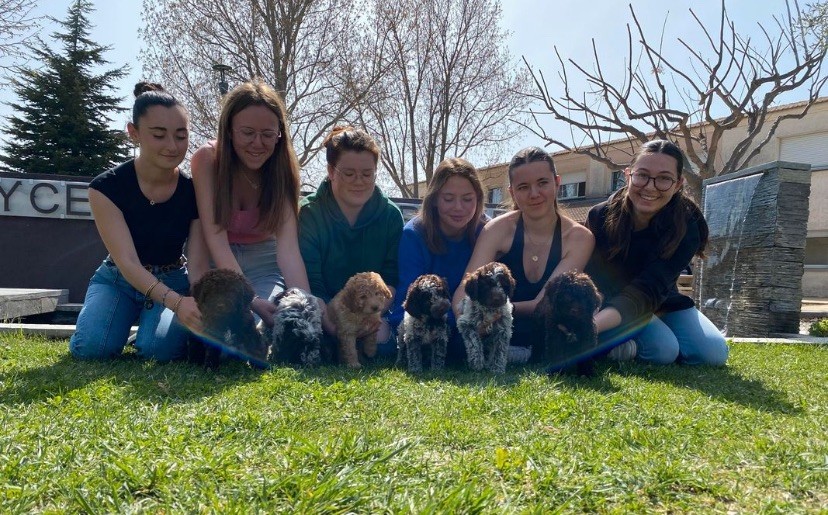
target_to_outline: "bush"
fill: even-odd
[[[812,323],[809,328],[809,334],[813,336],[822,337],[828,337],[828,318],[823,318]]]

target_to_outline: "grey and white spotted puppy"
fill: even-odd
[[[410,373],[422,372],[424,359],[429,357],[426,353],[430,350],[430,369],[439,370],[444,368],[448,342],[448,330],[447,315],[450,308],[449,291],[445,279],[433,274],[426,274],[418,277],[409,287],[403,306],[405,311],[403,321],[398,330],[398,366],[406,366]]]
[[[322,360],[321,347],[322,335],[321,310],[316,297],[298,288],[291,288],[269,299],[277,306],[272,329],[261,322],[259,327],[269,347],[268,361],[274,364],[278,363],[295,364],[306,366],[318,366]]]
[[[469,366],[473,370],[481,370],[485,368],[494,373],[504,373],[506,368],[508,349],[512,334],[513,306],[509,298],[514,294],[515,282],[509,268],[501,263],[493,262],[479,268],[466,276],[465,289],[466,296],[462,304],[462,313],[457,320],[457,328],[465,344]]]

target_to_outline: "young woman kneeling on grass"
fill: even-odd
[[[351,127],[335,127],[323,142],[327,164],[327,175],[315,192],[302,200],[299,218],[299,237],[301,253],[307,271],[311,292],[325,303],[323,327],[327,335],[337,335],[337,326],[326,306],[354,274],[372,271],[380,275],[393,294],[398,281],[398,248],[403,226],[403,219],[400,209],[384,195],[376,183],[377,166],[380,155],[379,145],[365,131]],[[378,344],[378,356],[393,356],[396,352],[396,343],[390,326],[384,318],[377,326],[366,328],[360,338],[376,332]]]
[[[495,218],[487,223],[477,241],[466,271],[470,272],[492,261],[502,262],[509,267],[517,284],[512,300],[514,307],[514,324],[508,359],[513,363],[524,363],[529,360],[532,346],[536,339],[533,314],[544,293],[544,286],[553,278],[569,270],[582,270],[589,259],[594,243],[592,235],[586,228],[561,213],[557,204],[557,193],[560,182],[551,156],[540,148],[530,147],[517,152],[508,166],[509,189],[514,205],[513,210]],[[457,314],[465,292],[462,283],[455,293],[453,303]]]
[[[309,284],[299,249],[297,230],[298,205],[300,191],[299,166],[292,144],[284,103],[276,91],[260,80],[240,84],[224,97],[218,127],[218,139],[205,144],[194,153],[192,160],[192,172],[205,241],[215,266],[242,273],[250,282],[256,294],[251,308],[266,324],[271,325],[276,306],[270,300],[287,287],[296,287],[309,291]]]
[[[109,254],[91,279],[70,345],[71,354],[77,358],[94,359],[112,358],[122,352],[134,322],[139,322],[135,345],[140,356],[165,361],[183,357],[188,332],[178,321],[195,330],[200,329],[200,313],[193,298],[188,295],[190,281],[195,282],[206,264],[206,251],[200,229],[192,180],[181,173],[178,167],[184,158],[188,147],[188,115],[177,100],[157,84],[139,83],[136,87],[132,121],[127,125],[129,136],[141,148],[139,156],[99,175],[89,184],[89,200],[96,226]],[[188,245],[188,254],[191,270],[189,275],[182,252],[186,240]]]
[[[403,321],[404,312],[402,305],[410,285],[422,274],[435,274],[446,279],[449,291],[453,292],[459,287],[472,254],[477,237],[486,221],[483,189],[475,168],[470,162],[460,158],[446,158],[437,167],[424,197],[420,212],[404,226],[399,248],[399,280],[389,320],[396,327]],[[449,314],[451,333],[447,351],[447,364],[465,364],[466,360],[464,344],[455,326],[456,321],[452,310]]]
[[[678,361],[689,364],[724,364],[729,354],[725,339],[711,321],[695,308],[693,300],[679,293],[676,282],[695,254],[702,257],[708,238],[708,228],[702,213],[694,201],[684,193],[683,165],[686,161],[682,150],[675,144],[661,139],[644,144],[626,170],[627,184],[606,201],[594,207],[588,215],[588,225],[596,239],[595,250],[587,269],[604,297],[604,306],[595,318],[599,333],[599,349],[611,349],[609,358],[628,359],[635,357],[643,361],[666,364]]]

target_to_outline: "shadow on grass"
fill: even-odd
[[[636,376],[655,382],[659,382],[698,391],[714,399],[738,404],[757,410],[778,412],[788,414],[798,414],[802,412],[801,408],[791,403],[785,393],[768,388],[763,382],[743,377],[738,371],[730,367],[674,365],[654,365],[625,363],[616,370],[619,375]]]
[[[138,399],[150,399],[168,402],[186,402],[211,396],[236,384],[258,380],[262,372],[237,361],[225,364],[215,373],[185,362],[159,363],[138,358],[134,353],[126,353],[117,358],[99,361],[89,361],[77,360],[67,353],[51,364],[46,366],[0,373],[0,404],[32,403],[81,389],[98,382],[105,382],[122,389],[125,396]]]
[[[391,374],[398,374],[415,381],[434,384],[449,383],[456,386],[485,388],[494,387],[510,388],[521,384],[529,375],[548,377],[543,366],[537,365],[509,366],[504,374],[496,375],[486,371],[475,372],[462,365],[448,366],[442,371],[425,371],[421,373],[410,373],[403,368],[396,367],[393,359],[382,358],[369,363],[357,371],[338,365],[328,365],[314,368],[292,367],[299,379],[314,382],[328,386],[332,384],[358,381],[367,382]],[[587,377],[570,374],[557,374],[550,378],[562,387],[577,390],[589,390],[607,393],[615,392],[619,389],[612,384],[604,368],[597,366],[595,376]]]

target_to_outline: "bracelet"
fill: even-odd
[[[185,296],[179,295],[179,298],[174,305],[172,309],[172,312],[176,314],[178,308],[180,304],[184,297]]]
[[[160,279],[157,279],[156,282],[151,285],[148,289],[145,295],[145,297],[149,298],[152,291],[157,285],[161,283]]]
[[[166,307],[165,300],[168,294],[172,292],[173,290],[170,288],[168,288],[168,289],[163,295],[161,300],[162,304],[162,306]]]

